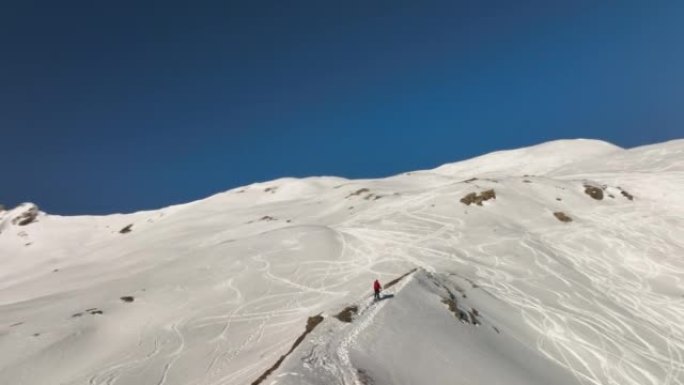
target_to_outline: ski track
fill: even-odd
[[[377,208],[372,206],[326,229],[332,232],[340,247],[339,261],[309,260],[299,263],[289,276],[280,276],[274,268],[269,252],[256,252],[249,257],[249,265],[226,280],[222,288],[226,293],[225,302],[193,308],[183,304],[183,316],[147,333],[150,324],[141,329],[136,350],[114,359],[112,364],[84,376],[72,384],[115,385],[122,376],[147,366],[159,369],[155,385],[179,384],[172,376],[176,363],[191,353],[186,343],[188,329],[207,328],[216,332],[204,343],[212,349],[203,376],[188,385],[242,385],[253,380],[288,348],[294,338],[292,333],[279,333],[277,341],[266,344],[264,336],[276,334],[277,326],[290,325],[295,332],[324,298],[341,299],[359,293],[359,289],[346,287],[351,280],[362,275],[389,276],[406,267],[421,267],[430,273],[445,267],[466,266],[474,271],[471,277],[481,289],[517,309],[526,323],[537,335],[536,346],[545,357],[570,371],[581,385],[676,385],[684,383],[684,304],[682,300],[657,293],[652,288],[653,280],[668,278],[684,289],[684,265],[680,257],[684,246],[667,224],[682,219],[663,212],[646,219],[638,211],[622,217],[624,221],[644,222],[638,227],[623,223],[605,231],[596,225],[610,220],[615,207],[599,208],[582,215],[584,229],[568,234],[563,227],[538,229],[527,232],[521,237],[501,235],[488,238],[488,242],[470,244],[464,233],[465,221],[459,217],[437,214],[431,205],[437,200],[450,199],[458,203],[461,183],[449,183]],[[362,385],[349,357],[359,337],[388,302],[373,303],[372,299],[366,301],[353,323],[345,326],[334,350],[335,357],[317,357],[320,366],[333,375],[340,375],[344,384]],[[256,298],[251,298],[236,285],[241,276],[259,272],[267,289]],[[256,350],[266,353],[246,366],[241,359]],[[396,285],[392,291],[398,293],[414,278],[410,275]],[[220,234],[202,244],[208,246],[223,242],[224,235]],[[665,232],[646,240],[650,225]],[[525,252],[503,254],[493,251],[511,249]],[[571,176],[576,179],[600,177],[592,174]],[[487,214],[487,204],[481,208],[467,208]],[[275,372],[275,379],[293,374]],[[600,238],[594,235],[601,230],[609,236]],[[511,265],[526,266],[526,270],[514,270]],[[548,287],[567,288],[550,293]],[[625,257],[616,264],[617,255]],[[517,258],[513,265],[507,261]]]
[[[334,266],[328,261],[309,261],[313,263],[319,262],[329,266],[320,272],[320,277],[316,277],[320,283],[318,287],[303,285],[273,274],[270,270],[271,264],[262,254],[258,254],[252,259],[260,265],[259,269],[269,282],[277,283],[279,287],[285,286],[296,290],[288,293],[270,294],[271,287],[260,297],[245,302],[242,292],[234,286],[235,276],[225,283],[239,303],[227,316],[198,316],[207,311],[216,312],[215,306],[194,310],[193,315],[169,324],[165,329],[171,332],[169,338],[154,338],[154,352],[142,355],[139,351],[123,357],[115,364],[91,376],[88,380],[89,385],[114,385],[122,374],[143,366],[163,355],[166,362],[163,366],[156,385],[165,385],[175,364],[185,353],[184,330],[188,324],[196,327],[223,326],[218,334],[206,343],[214,345],[212,357],[205,371],[206,378],[197,380],[194,384],[226,385],[233,384],[242,384],[253,377],[259,376],[261,361],[238,370],[230,370],[230,375],[225,375],[232,362],[241,356],[244,350],[257,344],[261,341],[267,326],[276,326],[280,323],[271,321],[276,317],[298,317],[281,323],[286,324],[299,323],[308,310],[308,306],[294,306],[302,300],[302,296],[310,294],[343,296],[348,292],[327,290],[326,284],[333,275]],[[228,333],[232,325],[237,322],[248,322],[255,325],[240,344],[234,344],[235,336],[229,338]],[[285,343],[274,344],[271,350],[277,352],[289,343],[289,337]],[[265,305],[271,310],[262,311],[258,310]],[[273,308],[270,303],[279,304]],[[333,286],[338,287],[337,281]]]
[[[556,232],[548,231],[542,235],[525,234],[522,241],[504,238],[499,242],[478,245],[475,253],[464,252],[465,258],[441,250],[454,249],[461,235],[457,230],[459,223],[440,221],[438,217],[403,208],[402,213],[406,216],[387,231],[375,229],[344,228],[345,233],[351,234],[377,251],[390,249],[420,252],[421,261],[411,255],[399,255],[402,259],[431,271],[432,265],[444,260],[475,265],[479,285],[497,297],[518,308],[526,321],[538,333],[537,348],[548,358],[569,370],[581,384],[673,385],[681,383],[684,366],[684,338],[679,321],[684,318],[684,308],[681,301],[651,294],[647,279],[667,275],[679,282],[684,269],[676,260],[656,262],[645,256],[616,266],[605,253],[593,254],[589,248],[583,246],[582,232],[577,233],[577,242],[569,242],[562,228]],[[520,243],[528,252],[527,257],[536,270],[527,277],[517,277],[501,269],[500,256],[491,256],[486,250],[508,242]],[[556,304],[535,300],[531,293],[547,291],[545,279],[557,280],[565,287],[583,288],[584,281],[588,279],[591,289],[553,293],[558,298]],[[358,384],[354,374],[349,370],[348,351],[356,337],[368,324],[364,323],[362,327],[353,330],[351,336],[341,344],[339,358],[347,372],[344,382]],[[633,246],[615,237],[606,240],[603,250],[629,249]],[[679,255],[671,246],[650,243],[642,246],[655,248],[663,255]],[[439,227],[435,232],[423,234],[413,231],[401,233],[402,224],[414,229]],[[651,336],[659,336],[660,347],[646,341],[636,329],[643,329]],[[558,266],[574,269],[577,279],[568,279],[559,272]],[[593,293],[609,297],[611,306],[605,306]],[[573,246],[563,247],[553,240],[566,237],[565,243]],[[629,238],[630,230],[624,226],[619,230]],[[583,234],[592,234],[597,229],[587,228]],[[594,219],[602,220],[600,211]],[[486,256],[475,259],[467,255]],[[644,368],[657,368],[655,373]],[[450,234],[451,238],[445,239],[444,234]],[[362,220],[373,220],[367,216]]]

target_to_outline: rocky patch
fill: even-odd
[[[467,312],[459,308],[457,300],[455,296],[449,291],[449,298],[443,298],[441,302],[448,306],[447,307],[449,311],[453,313],[456,318],[460,321],[464,323],[469,324],[476,326],[480,325],[481,323],[478,318],[480,313],[474,308],[472,308]]]
[[[618,188],[623,196],[629,200],[631,201],[634,200],[634,196],[625,190],[620,187],[618,187]]]
[[[345,199],[347,199],[351,197],[358,196],[365,193],[369,193],[371,191],[367,188],[362,188],[358,190],[349,194]]]
[[[475,204],[482,207],[482,202],[492,199],[496,199],[496,195],[495,190],[491,189],[481,192],[480,194],[473,192],[468,194],[459,201],[462,203],[468,205]]]
[[[354,197],[363,197],[364,200],[373,201],[383,198],[385,196],[379,194],[371,193],[369,189],[367,188],[361,188],[351,193],[344,198],[347,199]]]
[[[471,308],[471,309],[468,313],[470,317],[470,323],[476,326],[480,325],[481,323],[477,317],[479,316],[479,312],[474,308]]]
[[[598,187],[585,184],[584,186],[585,188],[584,192],[592,198],[596,200],[602,200],[604,196],[603,191],[603,189]]]
[[[358,312],[358,306],[356,305],[350,305],[352,306],[348,306],[334,317],[343,322],[350,323],[352,322],[353,318]]]
[[[468,321],[468,317],[467,313],[458,308],[457,299],[454,297],[450,298],[446,298],[442,299],[442,303],[446,304],[448,308],[448,310],[454,314],[454,316],[462,322],[467,323]]]
[[[554,212],[553,214],[559,221],[564,222],[571,222],[572,220],[572,218],[567,215],[563,212]]]
[[[31,205],[26,211],[16,217],[12,220],[12,224],[21,226],[25,226],[32,223],[36,221],[39,211],[37,206]]]
[[[79,318],[85,315],[85,314],[96,315],[101,315],[105,313],[101,310],[97,308],[90,308],[83,311],[72,314],[71,318]]]
[[[366,200],[377,200],[382,198],[384,196],[380,195],[373,194],[372,193],[367,195],[363,198]]]

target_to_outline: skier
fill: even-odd
[[[374,299],[376,300],[380,300],[380,291],[382,287],[381,286],[380,282],[376,279],[374,282],[373,286],[374,292]]]

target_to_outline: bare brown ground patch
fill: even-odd
[[[257,385],[264,381],[267,377],[275,371],[282,363],[295,349],[304,339],[307,335],[315,329],[317,325],[321,323],[325,318],[320,314],[308,318],[305,330],[295,341],[292,346],[287,353],[283,355],[277,360],[275,364],[265,371],[258,379],[251,383],[251,385]]]
[[[482,207],[482,202],[492,199],[496,199],[496,195],[495,190],[491,189],[482,192],[479,194],[474,192],[470,193],[463,197],[460,201],[461,202],[467,205],[475,204]]]
[[[571,222],[572,220],[572,218],[567,215],[563,212],[554,212],[553,214],[559,221],[564,222]]]
[[[36,221],[39,212],[37,207],[33,207],[28,210],[12,220],[12,223],[21,226],[25,226],[32,223]]]
[[[634,200],[634,196],[620,187],[617,188],[621,191],[621,194],[626,198],[631,201]]]
[[[355,196],[358,196],[365,193],[369,193],[371,191],[367,188],[363,188],[356,190],[356,191],[349,194],[345,199]]]
[[[594,186],[588,185],[584,185],[585,189],[585,191],[584,192],[592,198],[596,200],[602,200],[603,198],[603,189]]]
[[[352,306],[348,306],[334,317],[343,322],[351,323],[353,319],[354,315],[358,314],[358,306],[356,305],[350,305]]]

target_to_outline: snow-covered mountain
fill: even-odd
[[[349,180],[331,177],[277,180],[236,189],[194,202],[152,211],[116,215],[65,217],[46,214],[30,203],[0,213],[0,383],[35,385],[76,384],[101,385],[376,384],[586,384],[656,385],[684,384],[684,139],[627,150],[596,140],[568,140],[486,155],[471,160],[375,180]],[[376,277],[387,286],[382,301],[372,301],[371,284]]]

